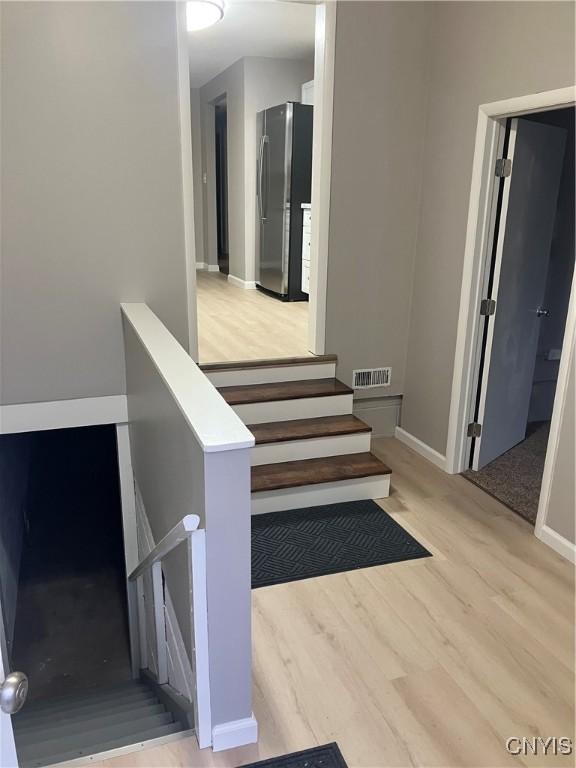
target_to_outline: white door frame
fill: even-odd
[[[314,94],[312,179],[311,199],[312,221],[310,256],[309,312],[308,325],[308,347],[310,352],[320,355],[325,353],[326,329],[326,310],[331,177],[335,46],[336,38],[336,2],[327,1],[317,6],[315,27]]]
[[[69,428],[108,425],[115,425],[116,435],[124,550],[126,569],[126,577],[138,564],[138,548],[135,503],[135,495],[130,446],[127,404],[126,395],[111,396],[8,405],[0,406],[0,434],[11,434]],[[137,620],[137,610],[131,600],[131,593],[126,579],[128,598],[128,617],[130,641],[132,673],[135,678],[139,675],[139,630]]]
[[[312,217],[310,289],[309,296],[308,347],[313,354],[325,354],[325,331],[331,173],[335,42],[336,28],[336,2],[328,0],[316,6],[315,33],[315,62],[314,66],[315,94],[313,129],[312,190],[311,196]],[[190,106],[190,80],[185,12],[185,2],[177,2],[178,81],[179,87],[183,194],[189,336],[189,353],[197,362],[198,352],[196,269],[193,178],[193,163],[199,162],[192,154]]]
[[[184,226],[186,291],[188,329],[188,352],[194,360],[198,362],[198,328],[197,315],[196,262],[194,207],[194,175],[193,164],[199,160],[193,157],[190,92],[190,79],[188,45],[188,35],[186,25],[186,2],[176,2],[176,31],[178,66],[179,115],[182,173],[182,191]]]
[[[467,468],[470,440],[467,436],[470,408],[474,396],[477,370],[477,342],[480,325],[479,305],[482,293],[488,249],[491,238],[492,200],[491,195],[494,177],[494,164],[501,135],[501,127],[507,118],[526,114],[571,106],[576,103],[576,85],[565,88],[484,104],[479,107],[472,175],[456,346],[446,453],[446,472],[458,473]],[[558,379],[555,407],[563,399],[562,382]],[[565,342],[562,357],[566,357],[566,346]],[[575,321],[573,317],[568,317],[567,323]],[[565,339],[569,337],[568,324]]]

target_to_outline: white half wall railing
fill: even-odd
[[[164,616],[164,581],[169,593],[194,675],[196,735],[200,746],[220,750],[255,742],[258,728],[252,712],[250,529],[250,450],[254,444],[253,436],[176,339],[144,303],[122,304],[126,367],[128,414],[133,475],[156,545],[130,574],[131,583],[138,584],[141,667],[151,666],[159,683],[167,682]],[[156,636],[154,664],[148,665],[148,625]],[[142,605],[145,579],[151,579],[152,605]],[[153,613],[153,622],[147,622],[146,611]]]

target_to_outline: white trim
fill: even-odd
[[[546,525],[543,525],[535,534],[541,541],[555,550],[558,554],[572,563],[576,563],[576,545]]]
[[[206,567],[206,529],[198,529],[192,533],[188,543],[190,576],[192,588],[192,604],[193,608],[192,627],[192,633],[194,640],[194,704],[196,737],[200,749],[210,746],[212,742],[212,722],[209,665],[209,654]]]
[[[274,367],[273,363],[270,367],[235,369],[231,369],[216,371],[203,371],[209,380],[217,387],[248,385],[279,382],[309,380],[328,378],[335,378],[336,362],[322,363],[314,363],[308,364],[285,365]]]
[[[194,675],[189,657],[187,652],[167,585],[165,586],[166,639],[169,663],[169,685],[191,703],[194,699]],[[136,508],[138,531],[140,539],[139,559],[146,557],[155,546],[155,542],[139,488],[136,485]]]
[[[127,400],[125,395],[112,396],[5,405],[0,406],[0,434],[5,434],[98,425],[123,423],[128,421]]]
[[[315,98],[313,126],[312,186],[311,195],[312,227],[311,231],[308,342],[309,350],[315,354],[325,354],[327,281],[332,151],[332,135],[334,88],[334,73],[337,3],[325,2],[316,7],[315,34],[315,69],[314,74]]]
[[[245,289],[256,289],[256,281],[246,281],[231,274],[228,274],[227,279],[230,283],[237,287]]]
[[[490,221],[490,190],[493,181],[491,161],[498,138],[498,119],[550,109],[557,109],[576,103],[576,86],[484,104],[479,106],[475,145],[464,257],[463,272],[450,408],[445,470],[450,473],[459,473],[466,468],[468,439],[466,433],[469,409],[474,387],[474,368],[478,322],[477,308],[481,291],[485,265],[485,251]]]
[[[233,410],[245,424],[256,424],[274,421],[283,421],[341,415],[352,413],[353,403],[353,394],[340,394],[330,396],[306,398],[291,400],[282,400],[234,405]]]
[[[254,743],[257,743],[258,733],[258,724],[253,714],[251,717],[229,722],[214,726],[212,733],[212,744],[214,752],[221,751]]]
[[[188,333],[188,352],[194,360],[198,360],[198,339],[195,266],[196,260],[194,209],[192,138],[188,38],[186,19],[186,3],[178,2],[175,9],[177,50],[180,142],[181,150],[182,196],[184,231],[184,239]]]
[[[574,393],[569,391],[569,378],[571,369],[575,363],[576,325],[576,271],[573,276],[569,307],[566,320],[563,343],[550,428],[550,432],[542,480],[539,503],[535,526],[535,535],[561,553],[567,549],[558,541],[564,538],[548,527],[547,519],[554,469],[558,452],[563,419],[568,396],[574,397]]]
[[[210,264],[203,262],[196,262],[196,270],[203,271],[211,272],[215,273],[220,271],[219,265]]]
[[[278,463],[316,458],[336,456],[370,452],[371,432],[352,433],[286,441],[256,445],[251,452],[251,465],[256,466],[264,464]]]
[[[139,560],[136,511],[135,487],[132,466],[128,424],[116,424],[116,436],[122,518],[124,554],[127,575],[137,566]],[[130,641],[132,677],[136,679],[139,675],[140,663],[139,655],[140,651],[139,638],[138,609],[135,593],[126,580],[129,634]]]
[[[425,458],[433,464],[446,472],[446,457],[417,438],[400,427],[396,427],[395,432],[395,437],[400,441]]]
[[[268,491],[260,491],[252,494],[251,511],[252,515],[256,515],[271,512],[336,503],[363,500],[381,499],[389,496],[391,474],[386,474],[308,485]]]
[[[146,304],[140,303],[122,304],[121,308],[125,319],[133,330],[137,341],[142,346],[204,452],[217,452],[252,447],[255,439],[192,359]]]

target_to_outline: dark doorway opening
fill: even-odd
[[[552,214],[547,226],[541,205],[527,223],[528,198],[540,193],[534,168],[541,160],[547,144],[537,145],[529,155],[515,153],[511,172],[512,184],[520,161],[530,182],[522,187],[511,186],[507,221],[505,225],[500,286],[496,295],[488,294],[502,306],[519,306],[522,329],[529,329],[531,345],[519,344],[512,321],[519,321],[514,315],[507,325],[495,325],[493,333],[502,341],[499,347],[492,345],[490,362],[496,358],[497,364],[505,362],[509,370],[506,386],[511,382],[519,394],[517,401],[525,400],[520,437],[475,470],[473,464],[476,437],[472,441],[469,469],[463,473],[465,477],[481,487],[534,525],[536,520],[561,356],[575,263],[575,193],[576,185],[575,166],[575,111],[572,107],[520,117],[518,121],[518,131],[525,124],[535,124],[552,129],[551,140],[558,141],[559,131],[565,138],[560,162],[555,173],[557,191],[554,199],[550,196],[545,200]],[[531,260],[526,257],[526,249],[507,250],[507,243],[530,241],[526,233],[532,225],[542,230],[549,226],[550,240]],[[478,406],[483,389],[482,372],[487,350],[486,343],[488,324],[495,321],[488,316],[484,320],[481,363],[474,421],[478,421]],[[521,302],[523,292],[520,277],[526,274],[538,295],[526,308]],[[505,418],[491,430],[491,436],[505,434],[506,422]],[[495,243],[502,224],[497,216]],[[509,364],[523,359],[528,363],[522,367]],[[493,247],[491,270],[493,271],[496,251]],[[514,195],[524,204],[524,208],[515,204]]]
[[[82,692],[130,680],[131,676],[122,521],[115,426],[100,426],[39,432],[28,435],[30,445],[26,494],[23,505],[23,530],[12,649],[12,666],[23,671],[29,676],[31,700]],[[20,436],[6,436],[2,439],[14,439]]]
[[[219,271],[227,275],[229,271],[228,211],[227,127],[227,105],[225,99],[215,105],[215,150],[216,172],[216,200],[217,222],[217,239],[218,261]]]

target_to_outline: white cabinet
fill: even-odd
[[[303,219],[302,242],[302,270],[301,289],[303,293],[309,294],[310,268],[311,231],[311,224],[312,218],[310,206],[307,204],[303,204]]]
[[[303,104],[314,105],[314,79],[305,83],[301,87],[301,103]]]

